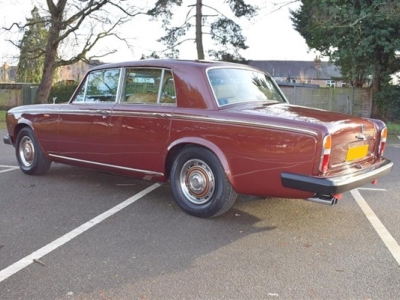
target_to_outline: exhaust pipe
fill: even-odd
[[[338,200],[338,197],[329,196],[315,195],[316,196],[306,199],[309,201],[318,203],[332,206],[337,204]]]

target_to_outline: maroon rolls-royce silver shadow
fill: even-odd
[[[249,66],[222,62],[171,60],[141,60],[139,61],[101,65],[89,71],[68,103],[21,106],[9,110],[6,117],[8,133],[3,139],[5,143],[14,145],[19,167],[25,174],[36,175],[45,173],[53,161],[144,179],[170,183],[172,194],[178,205],[189,214],[205,218],[221,215],[233,206],[238,194],[268,197],[279,197],[305,199],[334,205],[343,193],[377,180],[391,171],[393,164],[383,156],[388,132],[385,123],[379,120],[356,117],[335,112],[290,105],[270,75]]]

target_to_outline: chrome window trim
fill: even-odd
[[[123,67],[124,71],[123,82],[121,89],[121,93],[120,100],[118,104],[126,105],[130,105],[134,106],[139,105],[154,106],[158,106],[177,107],[177,102],[173,103],[161,103],[161,96],[163,87],[163,83],[164,75],[166,70],[171,72],[172,78],[174,78],[174,74],[173,70],[168,68],[162,67],[155,67],[137,66],[134,66],[130,67]],[[125,91],[126,87],[126,76],[128,68],[130,70],[135,69],[139,69],[146,70],[144,69],[155,70],[161,70],[160,84],[159,85],[157,96],[157,102],[155,103],[133,103],[124,101],[120,101],[122,100],[123,92]],[[176,94],[176,89],[175,82],[174,80],[174,88]]]
[[[83,99],[87,98],[86,97],[86,94],[87,90],[88,80],[90,73],[88,73],[85,77],[85,81],[83,86],[80,87],[83,88],[84,88],[85,93],[84,91]],[[75,98],[71,99],[72,100],[68,102],[69,104],[72,103],[76,104],[81,103],[85,103],[85,101],[75,101],[77,97],[79,94],[79,91],[77,91],[78,93],[75,93]]]
[[[99,71],[119,70],[119,76],[117,90],[115,97],[115,100],[111,102],[95,102],[79,101],[75,101],[76,97],[79,93],[76,94],[74,98],[70,100],[67,104],[75,104],[79,105],[86,104],[114,104],[118,103],[119,95],[121,93],[120,88],[121,90],[121,80],[123,71],[123,67],[115,68],[94,70],[89,72],[85,77],[84,88],[85,88],[84,99],[86,99],[87,88],[88,80],[89,76],[97,71]]]
[[[121,103],[121,101],[123,93],[122,93],[125,89],[125,84],[126,68],[120,68],[120,74],[117,91],[116,98],[115,104],[116,103]]]
[[[161,99],[163,84],[164,76],[165,72],[165,68],[163,68],[161,73],[160,82],[158,89],[157,101],[156,104],[159,105],[161,104]]]

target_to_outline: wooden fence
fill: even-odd
[[[286,86],[284,85],[280,87],[291,104],[301,105],[316,108],[346,113],[358,116],[369,117],[371,113],[372,99],[371,88],[327,88],[296,86]],[[34,99],[38,85],[26,84],[0,84],[0,109],[8,109],[16,106],[30,104],[34,103]]]
[[[300,86],[281,86],[281,88],[291,104],[301,105],[310,107],[317,108],[345,113],[363,117],[370,117],[372,104],[372,92],[371,88],[311,88]]]
[[[34,103],[34,100],[36,93],[38,85],[32,84],[0,84],[0,109],[8,109],[17,106],[30,104]]]

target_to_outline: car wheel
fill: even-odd
[[[46,156],[42,150],[32,130],[26,127],[21,130],[18,134],[16,142],[16,154],[20,169],[25,173],[31,175],[37,175],[44,174],[50,168],[51,162]]]
[[[236,193],[228,180],[219,160],[214,153],[207,149],[195,146],[189,146],[182,149],[178,154],[172,166],[170,173],[170,180],[172,193],[177,203],[184,211],[193,216],[205,218],[215,217],[224,213],[232,207],[237,197]]]

